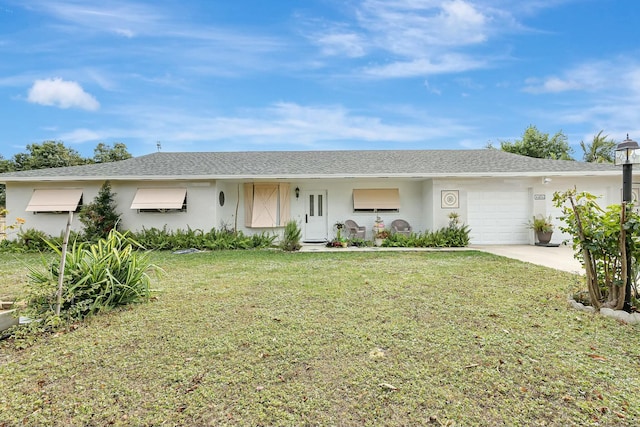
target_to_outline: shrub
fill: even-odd
[[[47,242],[48,235],[42,231],[30,228],[23,231],[22,230],[17,234],[18,238],[16,242],[17,246],[22,246],[23,251],[32,252],[45,251],[49,250],[49,246]]]
[[[143,227],[142,231],[136,232],[131,232],[130,235],[143,247],[149,250],[164,250],[171,249],[169,238],[171,233],[164,226],[162,230],[154,227],[148,229]]]
[[[60,310],[60,320],[68,322],[78,321],[89,315],[121,305],[148,300],[150,291],[148,271],[157,269],[148,260],[146,254],[135,251],[139,244],[126,235],[112,229],[106,239],[101,239],[92,244],[74,242],[66,256]],[[55,308],[57,304],[57,297],[59,273],[59,261],[44,262],[44,269],[30,268],[27,306],[22,314],[42,322],[55,324]],[[62,252],[53,244],[49,245],[59,256]]]
[[[423,233],[413,233],[408,236],[397,233],[389,236],[383,241],[382,246],[387,247],[464,247],[469,245],[469,227],[466,225],[460,225],[457,223],[451,223],[446,227],[432,231],[426,231]]]
[[[280,245],[283,250],[288,251],[296,251],[300,249],[301,245],[300,243],[302,235],[301,230],[298,226],[297,221],[291,220],[285,226],[283,239]]]
[[[618,309],[624,308],[626,289],[627,275],[635,279],[634,271],[626,271],[626,257],[631,257],[632,270],[636,270],[637,262],[640,258],[640,216],[629,207],[624,210],[622,205],[612,205],[603,210],[597,203],[597,197],[589,193],[579,192],[575,189],[564,192],[556,192],[553,199],[555,206],[563,209],[563,214],[560,218],[566,225],[560,227],[560,230],[571,235],[576,258],[580,259],[585,267],[586,279],[590,303],[596,309],[603,307]],[[638,296],[637,283],[630,296],[632,306]],[[626,242],[627,238],[630,250],[627,254]]]
[[[188,227],[187,230],[168,231],[165,225],[162,230],[156,228],[144,229],[136,233],[131,233],[131,236],[145,248],[151,250],[174,250],[194,248],[197,249],[220,250],[265,248],[271,246],[275,240],[276,236],[272,234],[264,233],[247,236],[241,232],[236,232],[225,228],[218,230],[214,228],[207,232],[198,229],[194,230]]]
[[[116,229],[120,216],[116,211],[116,206],[114,198],[115,194],[111,192],[111,186],[109,181],[105,181],[93,202],[85,205],[81,210],[79,215],[79,219],[84,226],[84,235],[86,240],[91,241],[95,241],[102,238],[106,238],[109,233],[112,229]]]

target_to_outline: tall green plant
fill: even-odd
[[[109,181],[105,181],[93,202],[85,205],[80,211],[79,218],[84,227],[84,235],[86,240],[91,241],[95,241],[102,238],[106,238],[112,229],[117,229],[118,223],[120,216],[116,211],[115,195],[111,190],[111,185]]]
[[[285,226],[283,238],[281,244],[281,248],[286,251],[296,251],[301,248],[301,244],[300,244],[302,236],[301,230],[295,220],[290,220]]]
[[[597,309],[601,307],[620,309],[624,306],[627,275],[634,277],[632,272],[626,272],[626,257],[631,257],[636,260],[640,259],[640,215],[628,209],[622,209],[621,205],[612,205],[603,210],[596,202],[596,196],[585,192],[579,193],[575,189],[564,192],[556,192],[553,199],[555,206],[563,208],[563,214],[560,218],[566,225],[560,227],[560,230],[571,235],[573,239],[573,247],[576,252],[575,256],[583,262],[585,270],[590,302]],[[630,250],[628,253],[625,245],[627,234],[630,238]]]
[[[106,239],[101,239],[92,244],[85,242],[74,242],[66,256],[60,317],[67,321],[77,321],[85,317],[116,306],[148,300],[150,291],[150,280],[149,271],[158,269],[150,263],[145,253],[138,252],[139,244],[125,234],[112,229]],[[56,304],[56,295],[59,272],[57,261],[45,262],[43,269],[30,268],[27,304],[24,315],[34,319],[45,320],[54,316],[54,308]],[[60,256],[62,251],[54,244],[50,242],[50,247]]]

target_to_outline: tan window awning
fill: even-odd
[[[33,212],[72,212],[76,210],[83,194],[83,189],[35,189],[27,206],[26,211]]]
[[[186,188],[138,188],[131,205],[131,209],[182,209],[186,195]]]
[[[353,198],[354,210],[399,210],[400,204],[399,190],[396,188],[391,188],[387,189],[353,189]]]

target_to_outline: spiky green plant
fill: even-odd
[[[302,244],[300,244],[302,233],[301,235],[301,230],[298,226],[297,222],[291,219],[285,226],[283,238],[280,246],[283,250],[288,251],[296,251],[300,249]]]
[[[137,251],[139,244],[124,233],[112,229],[105,239],[99,239],[96,243],[74,242],[66,256],[60,317],[68,321],[78,321],[89,315],[121,305],[148,300],[150,292],[150,270],[159,270],[149,262],[146,253]],[[34,319],[45,319],[52,316],[55,312],[57,286],[59,275],[59,260],[44,262],[44,269],[30,268],[29,277],[30,281],[25,315]],[[51,249],[61,256],[61,251],[55,244],[50,243]]]

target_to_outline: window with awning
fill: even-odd
[[[355,212],[398,212],[400,208],[400,201],[399,190],[396,188],[387,188],[383,189],[353,189],[353,208]]]
[[[76,212],[81,208],[83,191],[82,189],[35,189],[27,206],[26,211],[35,213],[44,212],[54,213],[71,212]]]
[[[287,183],[245,183],[244,188],[245,212],[245,226],[252,228],[267,228],[284,227],[286,223],[290,220],[290,185]]]
[[[158,212],[181,211],[186,211],[187,205],[187,192],[186,188],[138,188],[131,205],[131,209],[136,209],[140,212]]]

